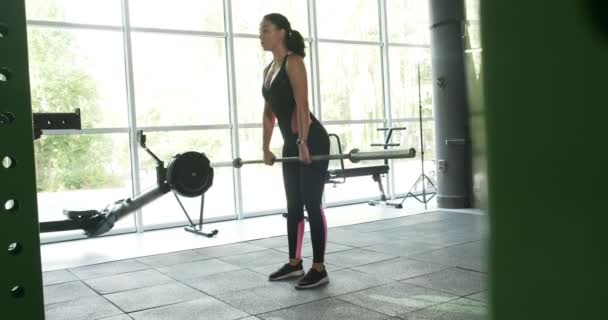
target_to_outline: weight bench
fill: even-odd
[[[389,165],[380,165],[378,166],[374,166],[329,170],[327,176],[326,183],[336,183],[336,179],[341,179],[345,180],[346,178],[367,176],[371,175],[373,180],[377,183],[381,195],[379,201],[385,202],[387,200],[382,183],[381,176],[388,173],[389,169]],[[369,202],[369,205],[376,205],[378,200],[373,200]]]
[[[389,170],[388,160],[386,160],[384,165],[350,168],[345,168],[343,160],[340,160],[340,168],[336,169],[328,170],[325,183],[331,183],[336,184],[345,182],[346,178],[356,177],[371,176],[373,181],[377,183],[380,193],[380,200],[372,200],[367,204],[374,206],[378,204],[393,206],[400,209],[402,206],[389,203],[382,184],[381,175],[388,174]],[[393,144],[388,142],[392,134],[392,130],[403,130],[406,128],[394,128],[388,129],[384,128],[380,128],[379,131],[388,130],[389,132],[388,136],[384,144],[372,144],[372,146],[382,146],[385,150],[390,146],[399,146],[399,144]],[[342,152],[340,138],[335,134],[329,134],[330,138],[335,138],[339,152]]]

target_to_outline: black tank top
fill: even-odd
[[[286,69],[287,55],[283,60],[281,67],[273,81],[272,79],[268,88],[263,83],[262,93],[266,101],[270,106],[277,119],[282,136],[286,145],[294,143],[298,137],[298,133],[296,105],[292,87]],[[312,145],[311,141],[321,134],[323,140],[328,139],[326,131],[312,113],[310,113],[311,123],[309,131],[308,142]],[[271,64],[264,69],[264,83],[266,82],[267,74]]]

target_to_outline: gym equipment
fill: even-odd
[[[388,164],[388,160],[384,160],[384,166],[378,166],[376,170],[371,172],[375,174],[371,177],[378,183],[381,194],[380,200],[371,200],[368,204],[372,206],[379,205],[390,206],[396,208],[402,208],[402,204],[398,203],[393,203],[389,202],[385,194],[384,190],[382,186],[380,175],[383,174],[387,174],[389,168]],[[377,131],[387,131],[387,134],[384,143],[380,144],[373,144],[370,146],[377,147],[375,146],[382,147],[386,150],[390,147],[396,147],[400,146],[400,143],[390,143],[394,131],[401,131],[406,130],[406,127],[394,127],[392,128],[378,128]],[[377,167],[369,167],[369,169],[374,169]]]
[[[40,240],[38,230],[38,208],[37,203],[31,103],[29,79],[25,4],[24,0],[0,0],[0,160],[0,218],[0,241],[4,246],[0,256],[2,271],[0,277],[0,305],[4,319],[14,318],[33,320],[44,319],[44,308],[40,250]]]
[[[420,75],[420,65],[417,65],[418,94],[419,98],[419,117],[420,139],[421,170],[421,174],[414,183],[406,195],[400,203],[396,203],[392,204],[398,208],[402,208],[403,202],[410,196],[417,200],[425,205],[425,211],[427,208],[427,204],[431,199],[437,195],[437,189],[431,180],[426,174],[424,168],[424,141],[423,137],[422,116],[421,90]],[[422,183],[422,188],[423,190],[421,194],[412,192],[416,187],[420,183]],[[434,191],[432,191],[427,193],[426,184],[428,183]],[[419,198],[420,195],[423,198]]]
[[[380,200],[373,200],[369,202],[369,205],[383,204],[387,203],[387,198],[382,183],[381,176],[388,173],[389,171],[388,159],[384,159],[384,165],[350,168],[345,168],[343,159],[340,159],[340,169],[328,170],[326,183],[333,183],[334,185],[345,182],[346,178],[368,176],[372,177],[373,181],[377,183],[380,193]],[[405,127],[401,127],[397,128],[378,128],[378,131],[388,131],[388,135],[383,144],[371,144],[371,147],[382,146],[386,152],[388,147],[399,146],[401,145],[398,143],[389,143],[393,130],[405,130]],[[336,141],[339,152],[340,154],[342,149],[341,142],[338,136],[334,134],[329,134],[331,139],[333,137]],[[341,179],[341,181],[337,181],[336,179]],[[415,155],[415,150],[413,154]]]
[[[416,156],[416,151],[413,147],[408,150],[395,150],[387,151],[365,152],[360,152],[359,149],[353,149],[347,154],[311,155],[311,161],[338,160],[347,159],[354,163],[366,160],[393,159],[412,158]],[[240,168],[244,165],[251,164],[263,164],[264,160],[243,160],[240,158],[233,159],[233,166],[236,168]],[[300,161],[299,157],[284,157],[274,159],[274,162],[296,162]]]
[[[157,185],[136,196],[116,201],[100,211],[96,210],[75,211],[63,210],[68,220],[44,222],[40,224],[40,232],[52,232],[83,229],[87,236],[92,237],[98,236],[111,230],[116,222],[169,192],[172,192],[191,225],[184,230],[197,234],[212,237],[218,234],[218,229],[208,233],[202,231],[204,202],[204,194],[212,186],[214,173],[209,160],[204,153],[191,151],[175,155],[165,169],[164,163],[146,146],[146,137],[140,129],[138,135],[139,145],[156,161]],[[178,196],[193,197],[201,196],[200,217],[198,226],[194,224]]]

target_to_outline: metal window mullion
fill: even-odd
[[[335,39],[321,38],[317,38],[318,42],[323,43],[343,44],[360,45],[369,45],[376,46],[381,45],[381,41],[373,41],[355,40]]]
[[[85,128],[81,129],[72,129],[50,130],[42,130],[42,134],[45,136],[58,135],[64,135],[77,134],[81,135],[94,134],[103,134],[124,133],[128,133],[130,129],[126,128]]]
[[[122,0],[123,35],[124,47],[125,70],[127,89],[127,96],[129,132],[129,142],[131,161],[131,165],[132,191],[134,195],[141,192],[139,168],[138,143],[136,131],[137,127],[136,110],[135,93],[133,71],[133,62],[129,10],[129,0]],[[136,230],[139,234],[144,231],[143,219],[141,210],[137,210],[134,215]]]
[[[167,34],[172,35],[183,35],[204,37],[211,38],[225,38],[225,33],[221,32],[203,31],[191,30],[171,29],[161,28],[139,27],[133,27],[129,29],[132,31],[146,33]]]
[[[259,36],[258,34],[242,33],[233,33],[233,37],[236,38],[254,39],[259,40]],[[311,42],[313,38],[309,37],[303,37],[303,40],[306,42]]]
[[[40,20],[28,20],[27,23],[28,26],[44,27],[49,28],[74,29],[92,30],[109,31],[123,31],[123,27],[121,26],[103,25],[89,24],[75,23],[54,21]]]
[[[391,46],[395,47],[414,48],[426,49],[430,49],[430,45],[420,44],[413,44],[394,42],[390,42]]]
[[[226,60],[228,76],[227,75],[228,84],[230,119],[231,129],[231,136],[232,156],[235,158],[240,156],[239,130],[236,89],[235,62],[234,49],[234,38],[232,18],[232,4],[231,0],[224,0],[224,23],[226,35]],[[239,220],[244,219],[243,210],[242,183],[241,171],[233,167],[233,187],[235,211]]]
[[[322,120],[321,99],[320,83],[319,62],[318,39],[316,8],[316,0],[308,0],[308,20],[310,39],[311,70],[311,76],[313,95],[314,112],[319,120]]]
[[[141,126],[137,129],[139,129],[150,132],[174,131],[185,131],[208,130],[216,130],[229,129],[232,127],[228,124],[212,124],[210,125],[179,125],[157,126]]]
[[[378,0],[379,23],[381,40],[381,56],[383,87],[384,117],[386,125],[390,128],[393,124],[392,117],[391,83],[390,80],[390,70],[389,47],[387,13],[387,5],[386,0]],[[394,189],[395,191],[395,175],[394,170],[390,170],[388,177],[387,189],[387,193],[391,198]],[[394,160],[390,159],[389,162],[391,167],[394,167]],[[387,130],[384,133],[385,140],[387,136]]]
[[[393,121],[393,123],[404,122],[413,122],[417,123],[419,120],[418,116],[414,118],[400,118],[392,119]],[[424,122],[428,121],[432,121],[435,119],[432,117],[423,117],[422,120]]]

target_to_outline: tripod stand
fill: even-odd
[[[420,66],[418,63],[417,68],[418,91],[419,105],[419,117],[420,139],[421,170],[421,174],[414,183],[402,201],[398,204],[398,208],[401,208],[404,201],[410,196],[417,200],[425,205],[425,211],[427,208],[427,204],[433,197],[437,195],[437,189],[431,180],[426,174],[424,168],[424,157],[425,153],[423,136],[422,115],[421,90],[420,71]],[[422,193],[412,193],[421,182],[422,184]],[[427,193],[426,185],[428,181],[433,191]]]

